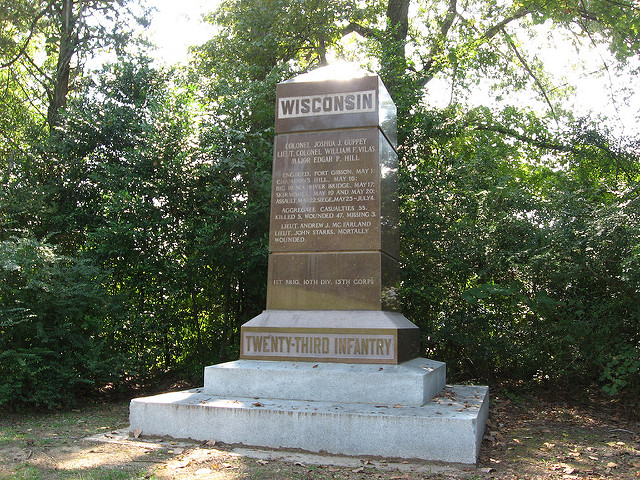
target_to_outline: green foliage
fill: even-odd
[[[51,245],[26,238],[11,238],[0,243],[0,355],[0,407],[28,405],[39,407],[73,403],[77,398],[97,384],[104,384],[114,378],[117,356],[105,348],[101,318],[104,310],[104,293],[95,281],[99,271],[87,262],[58,255]]]
[[[528,114],[511,109],[495,114],[484,109],[468,112],[424,111],[414,117],[413,149],[405,155],[402,177],[404,255],[406,259],[404,289],[406,312],[425,331],[427,353],[446,360],[458,375],[486,379],[497,377],[586,385],[600,381],[611,394],[633,383],[628,391],[636,391],[635,371],[640,334],[640,283],[636,271],[640,219],[637,212],[638,192],[638,162],[631,149],[611,148],[607,138],[580,125],[558,138]]]
[[[550,27],[570,33],[577,51],[597,45],[609,47],[618,68],[638,53],[639,14],[628,5],[605,2],[419,2],[411,9],[407,1],[227,0],[208,18],[218,29],[209,41],[194,50],[195,63],[183,71],[155,69],[146,58],[125,58],[83,77],[81,67],[60,79],[51,74],[71,66],[69,54],[79,61],[94,48],[126,45],[125,2],[91,4],[105,9],[109,22],[91,22],[73,10],[71,24],[62,22],[65,3],[10,1],[0,8],[0,261],[0,406],[56,406],[106,383],[140,382],[166,371],[199,377],[203,365],[237,357],[239,326],[263,309],[265,296],[275,89],[277,82],[324,63],[333,55],[364,59],[380,73],[398,106],[404,313],[422,328],[425,354],[447,362],[453,376],[491,381],[500,378],[587,386],[599,383],[610,394],[637,394],[640,357],[640,242],[638,141],[615,137],[599,123],[575,118],[561,105],[568,88],[557,88],[536,52],[526,50]],[[482,82],[492,85],[502,107],[472,107],[460,102]],[[521,89],[535,91],[548,113],[541,113],[508,104],[505,99]],[[424,104],[434,78],[450,86],[450,106],[436,109]],[[65,32],[85,32],[88,43],[68,41]],[[115,35],[95,35],[109,26]]]

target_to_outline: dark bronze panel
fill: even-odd
[[[399,218],[398,187],[398,180],[397,176],[398,168],[398,162],[397,155],[395,151],[384,136],[380,135],[379,143],[380,187],[381,234],[381,250],[399,260],[399,230],[398,226]]]
[[[381,279],[382,285],[381,298],[382,310],[391,311],[400,311],[401,303],[398,290],[400,278],[400,271],[399,262],[395,259],[384,254],[381,254]]]
[[[385,165],[381,166],[379,160],[379,147],[389,145],[377,128],[277,135],[275,139],[270,227],[270,250],[275,252],[286,251],[377,250],[381,250],[381,207],[385,208],[387,230],[393,220],[397,223],[397,213],[391,216],[390,211],[398,205],[392,200],[380,199],[381,169],[386,175],[392,171],[387,165],[390,159],[385,158]],[[384,180],[385,194],[396,196],[397,192],[388,190],[395,187],[395,182],[389,174]],[[397,256],[397,240],[395,247],[388,242],[391,255]],[[390,156],[386,147],[385,156]]]
[[[267,291],[267,309],[304,310],[381,310],[381,254],[374,252],[337,252],[335,253],[291,253],[271,254],[269,258],[268,286]]]
[[[390,257],[378,252],[334,252],[330,253],[275,253],[270,255],[269,260],[267,295],[267,309],[302,310],[398,310],[399,300],[397,295],[398,269],[398,262]]]

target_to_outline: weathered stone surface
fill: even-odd
[[[294,362],[278,361],[239,360],[211,366],[205,367],[203,393],[224,397],[253,397],[290,400],[310,398],[316,401],[347,403],[368,403],[378,405],[400,405],[423,406],[445,387],[446,375],[446,367],[444,363],[422,358],[415,359],[395,365]]]
[[[175,438],[188,438],[204,441],[213,438],[221,442],[275,448],[296,448],[308,451],[359,456],[364,455],[474,464],[477,460],[489,407],[487,387],[453,386],[447,388],[444,397],[434,399],[423,406],[385,405],[273,399],[248,397],[217,397],[197,389],[132,400],[130,407],[130,430],[142,430],[142,434],[158,436],[169,435]]]

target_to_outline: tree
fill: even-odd
[[[208,19],[219,27],[210,41],[194,50],[196,62],[186,70],[157,70],[146,58],[122,58],[92,75],[80,75],[84,56],[110,45],[124,48],[128,29],[121,26],[131,2],[53,0],[34,2],[7,0],[0,9],[0,77],[4,94],[0,96],[0,275],[0,324],[5,383],[0,383],[0,403],[19,405],[20,399],[1,396],[16,390],[27,401],[47,402],[35,393],[34,377],[60,402],[67,400],[48,380],[72,384],[74,395],[102,382],[143,381],[164,371],[200,372],[203,365],[237,356],[239,327],[264,308],[275,93],[276,83],[340,56],[357,60],[380,73],[399,108],[399,142],[404,313],[423,330],[423,353],[447,362],[453,377],[563,384],[600,385],[610,393],[637,394],[640,363],[640,219],[637,215],[640,169],[638,140],[616,136],[602,123],[573,114],[563,101],[570,89],[559,88],[532,46],[549,31],[565,32],[578,52],[607,46],[603,69],[626,68],[638,50],[639,11],[633,4],[606,0],[528,3],[386,0],[364,2],[356,0],[226,0]],[[489,86],[500,100],[486,106],[470,102],[470,91]],[[447,87],[448,102],[429,103],[438,83]],[[535,92],[536,108],[525,107],[516,95]],[[75,348],[79,353],[68,363],[56,361],[60,351]]]
[[[603,55],[603,70],[623,69],[639,49],[640,10],[632,3],[604,0],[565,2],[479,2],[390,0],[371,2],[331,1],[322,6],[323,16],[294,16],[293,9],[313,10],[314,1],[286,2],[226,1],[210,20],[221,27],[220,33],[199,50],[201,71],[215,78],[204,102],[217,106],[212,114],[216,156],[224,144],[230,153],[243,144],[243,158],[263,158],[254,145],[238,142],[238,138],[264,133],[271,123],[274,82],[325,62],[330,54],[364,60],[382,76],[398,107],[403,246],[406,261],[403,285],[406,314],[423,328],[425,351],[449,362],[455,375],[483,378],[503,377],[567,382],[579,375],[584,383],[600,382],[611,391],[621,388],[637,393],[638,384],[631,381],[640,361],[637,307],[640,291],[636,278],[612,266],[633,264],[638,218],[626,207],[637,199],[638,160],[636,143],[612,136],[600,125],[573,115],[563,102],[570,89],[560,88],[533,46],[552,30],[557,37],[562,33],[579,53],[606,47],[611,55]],[[479,85],[492,87],[501,107],[477,107],[464,102],[467,94]],[[452,95],[447,108],[432,108],[425,100],[435,81],[447,84]],[[518,92],[534,91],[542,108],[530,109],[507,101]],[[268,174],[268,166],[242,161],[248,168],[242,179]],[[612,248],[595,248],[605,237]]]
[[[42,0],[36,1],[10,0],[2,7],[0,21],[3,27],[0,39],[0,71],[7,81],[5,85],[14,85],[21,93],[22,101],[32,105],[36,113],[52,128],[57,124],[60,109],[65,106],[69,91],[75,78],[80,78],[84,62],[88,56],[94,56],[107,49],[114,49],[118,54],[122,54],[126,45],[130,42],[135,23],[146,23],[144,16],[136,16],[129,7],[129,0]]]

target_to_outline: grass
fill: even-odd
[[[128,426],[128,402],[87,406],[80,409],[61,412],[0,415],[0,480],[167,480],[400,480],[505,480],[510,479],[551,480],[576,480],[584,478],[591,480],[638,480],[640,476],[640,424],[609,408],[607,403],[578,406],[531,397],[519,396],[516,401],[499,394],[492,399],[490,417],[477,468],[444,468],[432,464],[371,462],[366,459],[351,459],[350,466],[336,466],[330,457],[321,457],[324,464],[277,459],[286,453],[273,451],[272,458],[262,459],[236,455],[230,446],[187,444],[160,439],[140,441],[131,439],[113,443],[87,441],[86,436],[105,434],[104,439],[112,437],[112,431]]]
[[[116,470],[108,468],[81,469],[58,471],[47,468],[42,468],[25,463],[20,465],[9,475],[5,476],[0,472],[0,479],[23,480],[41,480],[45,479],[50,480],[129,480],[139,478],[150,479],[144,470],[137,471],[129,469],[123,470]]]

